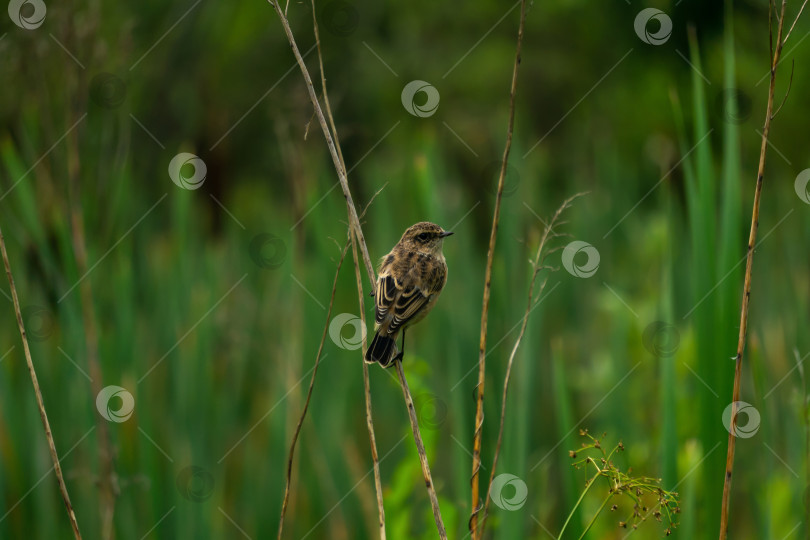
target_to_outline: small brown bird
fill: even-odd
[[[375,335],[366,353],[365,360],[369,363],[377,362],[384,368],[403,357],[405,329],[425,317],[433,307],[446,281],[447,267],[442,248],[444,238],[453,234],[430,222],[420,222],[408,228],[389,254],[381,259],[375,293],[376,316]],[[395,339],[402,330],[402,350],[398,354]]]

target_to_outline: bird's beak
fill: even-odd
[[[440,239],[441,238],[444,238],[448,236],[450,236],[454,234],[452,231],[443,231],[443,232],[439,234]]]

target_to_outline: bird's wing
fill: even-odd
[[[394,334],[406,323],[416,315],[427,303],[432,291],[423,291],[415,285],[401,283],[391,274],[381,274],[378,279],[376,296],[376,324],[381,325],[390,318],[390,323],[387,329],[387,334]]]

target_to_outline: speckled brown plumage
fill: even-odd
[[[447,267],[441,246],[445,237],[453,234],[430,222],[420,222],[408,228],[392,251],[381,260],[375,294],[375,335],[366,355],[366,362],[378,362],[384,367],[389,366],[397,351],[395,341],[400,331],[421,320],[430,312],[446,282]]]

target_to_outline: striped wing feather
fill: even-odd
[[[376,298],[376,315],[375,320],[378,325],[383,325],[390,320],[387,329],[388,335],[397,333],[400,328],[413,318],[427,305],[430,295],[425,295],[420,288],[412,285],[406,286],[400,283],[391,275],[381,275],[378,280]]]

